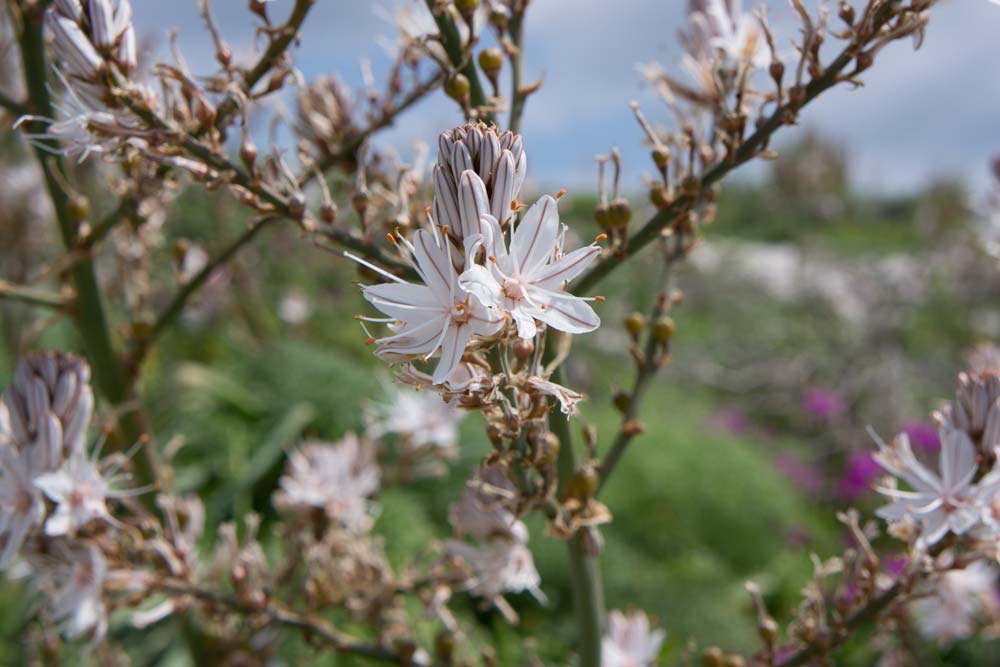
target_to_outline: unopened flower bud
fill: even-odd
[[[502,68],[504,58],[502,51],[498,48],[492,47],[481,50],[478,56],[478,62],[480,67],[491,79],[495,78]]]
[[[469,80],[464,74],[457,73],[446,81],[444,85],[444,90],[447,95],[453,99],[463,104],[467,102],[471,87]]]
[[[442,629],[435,638],[435,653],[437,658],[446,664],[450,664],[452,660],[456,644],[455,633],[447,629]]]
[[[507,9],[503,6],[494,4],[491,8],[488,19],[491,25],[498,29],[502,30],[506,28],[508,24],[509,17]]]
[[[769,72],[773,81],[780,87],[782,82],[785,70],[784,64],[781,61],[775,60],[770,63]]]
[[[249,11],[259,16],[267,22],[267,13],[266,9],[267,5],[265,0],[249,0]]]
[[[637,338],[641,334],[647,323],[647,317],[640,312],[634,311],[625,316],[625,326],[629,333],[633,338]]]
[[[537,461],[539,465],[553,465],[557,462],[560,450],[560,442],[557,436],[551,432],[547,432],[541,440],[539,447],[539,451]]]
[[[512,345],[515,357],[520,361],[524,362],[531,358],[535,348],[533,341],[530,339],[524,339],[518,338],[516,342]]]
[[[353,195],[351,200],[352,206],[359,216],[359,217],[364,218],[369,204],[369,196],[366,190],[360,190]]]
[[[701,659],[703,667],[724,667],[725,660],[725,656],[722,650],[719,647],[713,646],[707,648],[702,652]]]
[[[254,165],[258,156],[258,150],[254,143],[250,139],[249,135],[245,134],[240,146],[240,158],[249,170],[253,171]]]
[[[669,342],[673,336],[676,330],[676,325],[673,319],[668,316],[661,316],[654,321],[652,329],[652,333],[655,340],[661,344],[665,344]]]
[[[855,9],[847,2],[842,0],[839,7],[838,16],[849,26],[853,26],[855,18]]]
[[[727,656],[723,662],[723,667],[745,667],[746,662],[742,656],[736,654],[732,654]]]
[[[618,410],[624,414],[628,411],[631,405],[631,397],[629,393],[623,390],[619,390],[614,393],[613,400],[613,404]]]
[[[586,465],[578,470],[568,484],[566,493],[568,497],[583,501],[591,498],[596,491],[599,483],[599,477],[596,470],[591,465]]]

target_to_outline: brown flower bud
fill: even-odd
[[[855,9],[847,2],[842,0],[839,7],[838,16],[849,26],[853,26],[855,18]]]
[[[613,396],[613,403],[616,408],[617,409],[624,414],[628,411],[631,405],[631,397],[629,393],[623,390],[617,390]]]
[[[668,316],[661,316],[654,321],[652,331],[653,336],[658,343],[665,344],[669,342],[673,336],[676,330],[676,325],[673,319]]]
[[[364,218],[366,212],[369,204],[369,196],[366,190],[360,190],[353,195],[351,203],[354,209],[361,218]]]
[[[705,649],[702,653],[701,658],[703,667],[724,667],[725,656],[722,650],[718,647],[713,646]]]
[[[746,661],[742,656],[735,654],[730,655],[726,656],[723,662],[723,667],[745,667]]]
[[[775,60],[770,63],[769,72],[771,77],[777,86],[781,86],[785,70],[784,64],[781,61]]]
[[[437,658],[446,664],[450,664],[452,660],[456,644],[455,633],[447,629],[442,629],[435,638],[435,653]]]
[[[526,361],[531,358],[535,347],[533,341],[529,339],[523,339],[519,338],[512,346],[515,357],[522,362]]]
[[[539,465],[553,465],[557,462],[560,450],[560,442],[557,436],[551,432],[547,432],[541,440],[539,444],[539,448],[537,461]]]

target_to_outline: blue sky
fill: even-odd
[[[854,92],[844,86],[820,99],[803,113],[802,124],[842,143],[852,158],[853,180],[858,186],[877,191],[912,191],[941,176],[966,179],[979,191],[987,184],[989,157],[1000,152],[1000,8],[984,0],[947,0],[935,9],[925,45],[915,54],[908,41],[884,49],[875,67],[864,76],[865,87]],[[641,172],[649,170],[648,159],[627,103],[635,98],[653,121],[670,121],[665,109],[644,87],[634,68],[638,63],[656,59],[669,69],[677,67],[677,33],[684,19],[684,0],[533,0],[526,28],[528,78],[544,72],[546,84],[529,102],[523,124],[532,181],[549,188],[593,188],[597,176],[592,157],[617,144],[626,158],[625,189],[636,190]],[[350,85],[360,84],[359,58],[369,56],[378,76],[389,64],[375,38],[394,36],[394,29],[376,8],[421,3],[414,0],[384,2],[317,0],[295,60],[307,78],[336,70]],[[163,43],[167,28],[180,28],[180,46],[196,72],[208,72],[212,54],[198,17],[196,0],[133,0],[139,33]],[[454,103],[439,95],[423,102],[381,139],[407,155],[415,138],[432,142],[439,131],[460,122]],[[224,32],[238,53],[250,54],[254,26],[244,0],[215,0],[214,8]],[[785,1],[771,0],[769,11],[786,43],[794,30]],[[271,2],[272,17],[284,17],[292,0]],[[803,130],[789,127],[778,142],[791,140]]]

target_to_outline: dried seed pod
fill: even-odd
[[[673,336],[676,330],[676,325],[673,319],[668,316],[661,316],[654,321],[652,331],[655,340],[661,344],[665,344],[669,342]]]
[[[463,104],[467,102],[471,89],[471,85],[468,78],[461,73],[457,73],[448,79],[444,85],[444,90],[447,95],[453,99]]]
[[[478,56],[478,63],[483,72],[492,79],[498,75],[502,67],[504,60],[503,54],[501,50],[494,47],[481,50]]]

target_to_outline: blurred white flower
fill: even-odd
[[[509,478],[505,467],[498,465],[485,465],[480,468],[469,482],[461,500],[452,504],[449,510],[448,518],[459,537],[468,536],[478,540],[488,540],[503,539],[527,544],[528,534],[523,523],[518,520],[506,505],[510,500],[517,497],[517,491]]]
[[[28,464],[28,457],[19,457],[11,447],[0,444],[0,538],[4,539],[3,550],[0,554],[0,570],[5,569],[10,565],[33,529],[42,524],[45,516],[45,505],[40,492],[35,486]]]
[[[40,587],[48,599],[48,610],[54,620],[61,621],[64,635],[69,639],[76,639],[89,632],[93,632],[93,641],[98,641],[105,635],[107,627],[106,609],[102,596],[102,590],[107,574],[106,560],[95,546],[71,547],[61,544],[57,547],[56,560],[47,559],[34,567]]]
[[[392,389],[391,402],[375,406],[369,414],[368,435],[376,439],[390,433],[398,435],[406,448],[417,451],[429,448],[436,448],[453,453],[458,443],[458,423],[464,416],[463,412],[449,404],[438,394],[426,391],[415,390],[408,388]]]
[[[689,0],[688,19],[688,31],[680,36],[687,55],[699,62],[707,62],[719,59],[732,62],[746,62],[756,67],[767,65],[767,53],[761,28],[753,16],[743,12],[741,0]]]
[[[600,324],[599,318],[584,298],[575,296],[566,291],[567,283],[582,273],[600,255],[600,248],[593,244],[560,257],[560,224],[555,198],[545,195],[532,207],[512,231],[509,251],[504,242],[503,233],[493,217],[484,216],[491,230],[483,240],[486,249],[488,266],[474,265],[467,268],[460,278],[462,288],[475,295],[485,305],[498,312],[508,314],[516,323],[519,337],[526,339],[533,338],[537,332],[536,319],[557,330],[576,334],[595,330]]]
[[[641,611],[636,611],[627,615],[617,610],[612,610],[608,618],[608,630],[602,641],[602,667],[649,667],[654,664],[666,636],[663,630],[652,630],[647,615]]]
[[[350,529],[365,530],[370,526],[370,498],[379,489],[380,473],[371,447],[352,434],[348,434],[335,444],[318,441],[308,441],[290,455],[285,474],[280,480],[280,489],[275,496],[275,505],[286,511],[317,509],[322,510],[332,520]]]
[[[944,423],[939,429],[941,445],[938,473],[931,471],[916,458],[905,433],[899,435],[890,443],[879,442],[879,451],[875,455],[876,461],[888,472],[907,483],[913,490],[900,490],[894,484],[877,487],[878,492],[891,498],[892,502],[877,511],[878,516],[889,521],[898,521],[908,518],[918,522],[922,528],[918,546],[925,547],[935,544],[949,532],[961,535],[980,523],[982,490],[973,481],[978,471],[976,450],[966,433]]]
[[[472,578],[468,583],[468,591],[472,594],[494,602],[505,593],[517,593],[527,591],[539,599],[545,599],[540,590],[540,577],[534,565],[532,554],[525,544],[518,541],[498,539],[475,546],[455,540],[450,540],[445,544],[446,552],[451,556],[459,558],[472,570]]]
[[[283,295],[279,303],[278,314],[281,320],[290,325],[297,325],[305,323],[313,314],[313,306],[307,295],[299,289],[291,289]]]
[[[129,493],[112,491],[108,481],[102,475],[96,464],[82,452],[74,452],[65,462],[59,470],[41,475],[34,480],[37,487],[56,504],[56,509],[45,522],[45,533],[51,536],[62,535],[73,535],[92,520],[102,520],[114,524],[114,520],[108,511],[106,502],[108,497],[120,497]]]
[[[948,643],[971,636],[976,629],[976,622],[987,611],[995,611],[997,607],[996,593],[997,571],[994,566],[983,561],[976,561],[963,569],[947,571],[937,579],[933,595],[913,602],[910,606],[921,634],[940,643]]]

